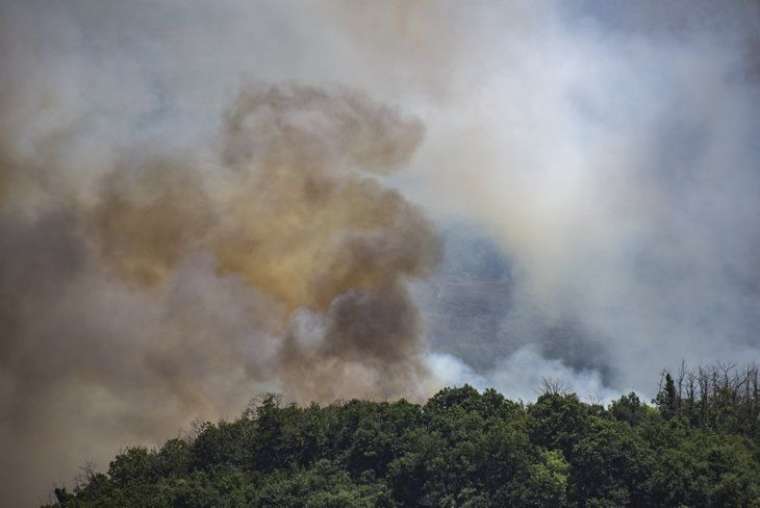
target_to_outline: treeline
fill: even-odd
[[[481,393],[468,386],[442,390],[423,405],[406,402],[370,402],[357,400],[325,406],[282,405],[276,396],[267,396],[235,421],[202,424],[191,438],[169,440],[159,449],[129,448],[112,460],[107,473],[92,472],[72,491],[55,488],[56,507],[498,507],[614,507],[621,506],[760,507],[760,451],[758,373],[755,367],[742,372],[722,366],[663,375],[660,390],[652,404],[644,404],[633,392],[606,406],[581,402],[578,397],[551,386],[531,405],[510,401],[492,389]]]
[[[731,365],[719,365],[689,370],[683,365],[676,377],[666,372],[662,377],[656,403],[665,418],[677,417],[686,419],[691,426],[725,432],[741,434],[752,437],[760,436],[760,372],[756,365],[740,370]]]

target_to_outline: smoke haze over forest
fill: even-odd
[[[557,379],[586,398],[606,400],[633,390],[651,399],[661,369],[721,362],[741,365],[760,358],[760,3],[754,1],[539,2],[147,1],[129,2],[2,0],[0,4],[0,445],[0,485],[16,485],[14,506],[44,501],[52,484],[69,482],[89,460],[100,466],[124,444],[157,444],[198,420],[236,417],[257,394],[274,391],[297,403],[354,398],[422,400],[446,385],[495,387],[509,397],[531,399],[545,377]]]

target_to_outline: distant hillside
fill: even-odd
[[[490,389],[481,394],[469,386],[443,389],[422,406],[403,401],[383,403],[356,400],[324,407],[282,405],[276,396],[266,397],[233,422],[201,424],[193,438],[168,440],[160,449],[129,448],[115,458],[106,473],[89,472],[86,480],[71,491],[55,489],[56,507],[450,507],[669,506],[760,507],[760,389],[757,368],[742,372],[718,367],[663,376],[657,398],[647,405],[632,393],[605,407],[584,402],[551,386],[532,404],[515,403]]]

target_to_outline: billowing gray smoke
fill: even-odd
[[[154,435],[157,427],[166,432],[191,415],[214,416],[242,406],[233,396],[248,387],[250,397],[269,382],[297,402],[326,401],[349,397],[380,398],[423,395],[426,377],[418,314],[405,286],[408,279],[429,274],[438,257],[438,241],[419,211],[372,175],[388,174],[407,162],[422,138],[422,125],[349,90],[326,91],[304,86],[248,86],[227,111],[216,143],[218,163],[200,162],[194,152],[171,156],[126,152],[100,180],[89,200],[76,195],[58,196],[43,178],[61,171],[54,157],[38,167],[6,139],[2,177],[6,188],[0,225],[4,246],[0,259],[0,278],[3,375],[10,384],[4,409],[4,447],[45,443],[45,432],[60,433],[58,404],[93,404],[107,429],[122,427],[143,440]],[[43,203],[34,211],[17,193],[22,178]],[[129,419],[116,406],[103,411],[103,404],[123,405]],[[44,445],[47,456],[57,443]]]
[[[0,1],[0,449],[0,484],[17,485],[15,505],[41,501],[52,483],[67,481],[91,458],[100,468],[121,445],[160,442],[199,418],[235,417],[253,395],[273,389],[296,401],[360,397],[422,397],[446,382],[494,385],[512,397],[532,397],[544,377],[557,377],[585,396],[606,398],[633,389],[650,396],[661,368],[717,361],[741,363],[759,356],[760,296],[758,273],[760,194],[757,135],[760,124],[760,7],[755,1],[537,2],[426,2],[154,1],[112,2]],[[438,271],[439,242],[425,215],[443,230],[443,264]]]
[[[0,446],[5,450],[0,468],[4,483],[18,485],[17,503],[39,495],[55,481],[69,480],[86,460],[105,457],[126,442],[155,442],[184,429],[192,419],[234,415],[261,391],[276,390],[295,401],[424,396],[429,383],[418,313],[406,287],[409,279],[429,275],[440,255],[437,237],[421,212],[382,180],[408,163],[424,136],[421,122],[342,87],[248,84],[218,113],[219,121],[191,146],[160,146],[129,131],[116,136],[119,117],[46,81],[36,82],[40,69],[26,69],[25,50],[5,40],[11,74],[2,87],[0,154],[0,296],[0,371],[3,389]]]

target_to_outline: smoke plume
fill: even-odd
[[[712,2],[708,0],[535,2],[422,1],[356,2],[145,0],[113,2],[0,1],[0,449],[0,484],[16,486],[13,506],[43,501],[53,482],[69,482],[89,459],[102,469],[121,445],[159,443],[196,419],[234,418],[257,393],[276,390],[295,402],[354,397],[424,397],[443,384],[468,382],[529,400],[548,376],[588,397],[606,399],[633,389],[649,399],[661,368],[758,359],[760,322],[758,130],[760,126],[760,8],[756,1]]]
[[[58,196],[45,178],[63,170],[52,157],[36,166],[5,151],[2,175],[8,195],[0,217],[0,284],[4,393],[2,441],[11,461],[25,455],[24,446],[50,439],[44,455],[62,445],[54,436],[67,422],[47,423],[59,414],[58,404],[77,404],[86,414],[99,406],[91,418],[107,418],[107,432],[143,440],[178,430],[189,417],[213,417],[244,407],[244,400],[269,387],[282,391],[288,399],[303,402],[353,398],[422,397],[427,377],[418,312],[406,288],[409,279],[429,275],[438,258],[438,239],[421,212],[380,180],[408,162],[424,135],[421,123],[352,91],[293,85],[273,86],[249,85],[224,113],[219,134],[209,141],[216,159],[198,159],[198,154],[135,154],[131,149],[111,163],[86,198],[80,194]],[[20,174],[29,179],[40,204],[30,211],[30,199],[18,199]],[[42,448],[26,460],[45,461]],[[14,466],[9,461],[1,469],[9,473]],[[22,437],[20,449],[12,437]]]

